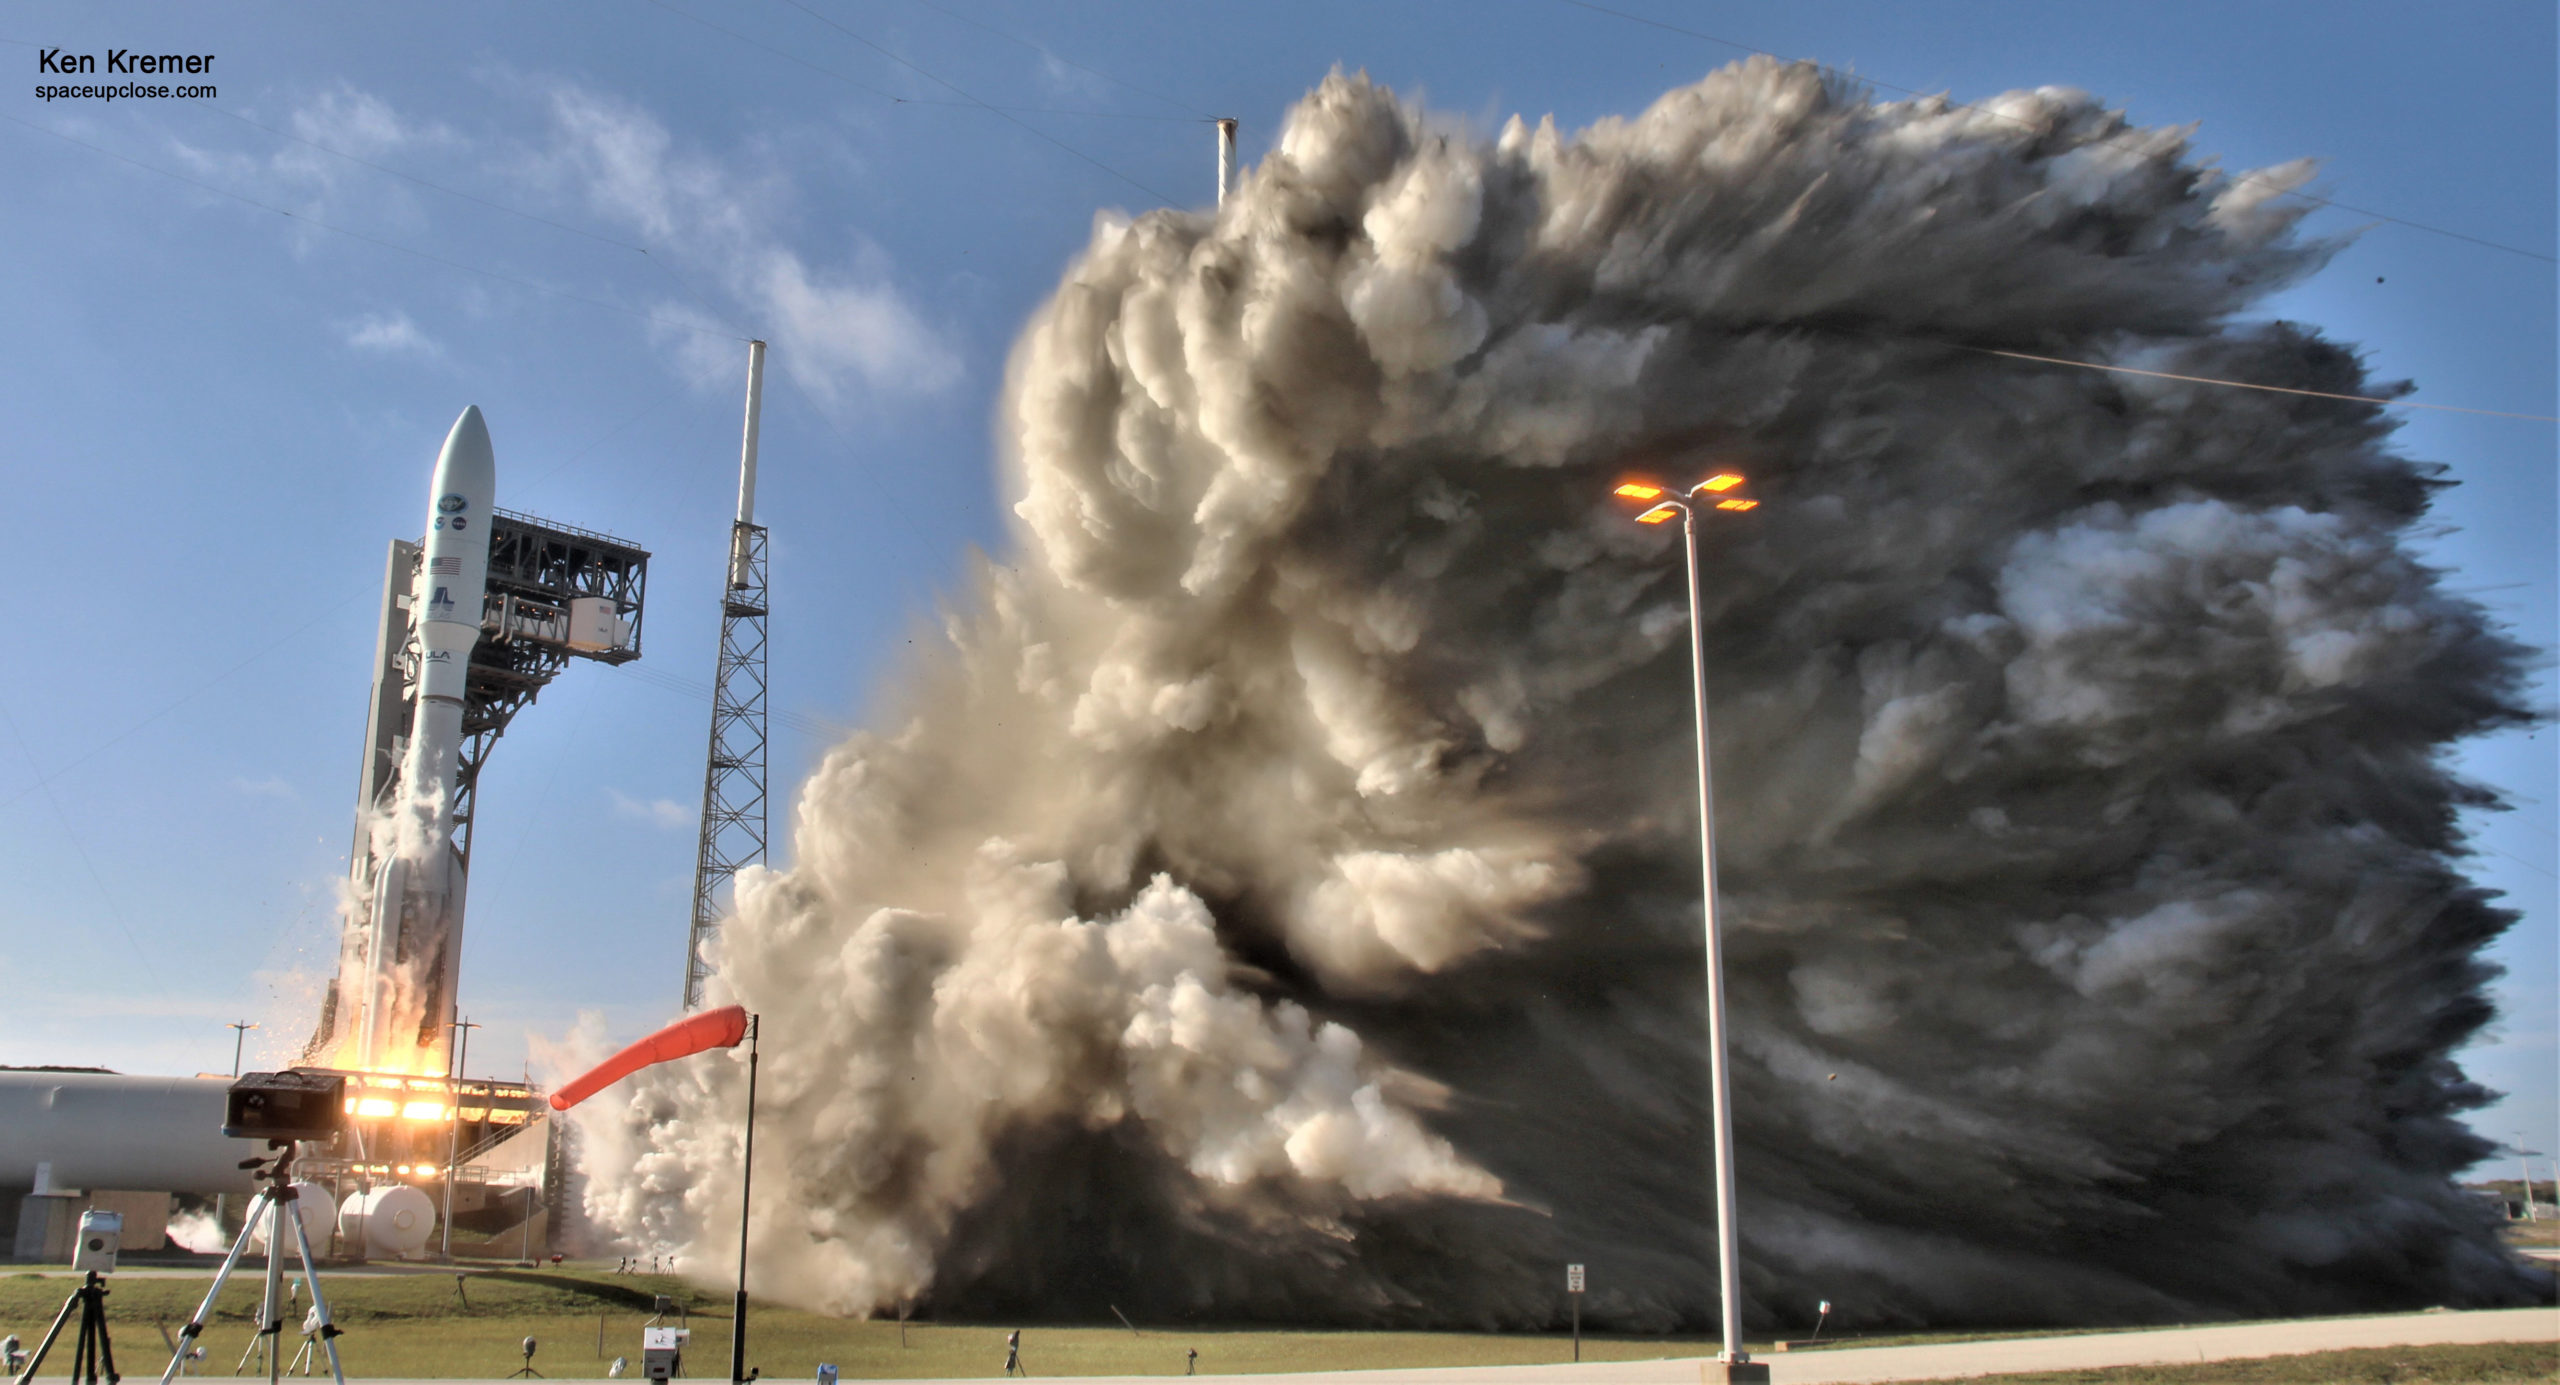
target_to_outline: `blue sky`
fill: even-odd
[[[590,1008],[626,1036],[670,1014],[678,992],[746,331],[772,338],[762,509],[774,532],[775,784],[781,801],[957,588],[970,550],[1008,545],[987,435],[1009,341],[1104,209],[1204,203],[1213,193],[1212,115],[1240,117],[1245,156],[1258,159],[1288,104],[1339,63],[1491,128],[1513,112],[1574,126],[1625,113],[1743,53],[1630,15],[1962,100],[2036,84],[2088,88],[2147,123],[2186,123],[2232,169],[2321,158],[2319,232],[2362,234],[2325,273],[2272,306],[2351,342],[2426,402],[2547,415],[2554,405],[2555,31],[2549,3],[2152,5],[1752,3],[1339,3],[1038,6],[1018,0],[638,0],[579,6],[0,5],[0,60],[22,76],[0,99],[0,419],[10,508],[0,738],[0,1059],[175,1073],[226,1067],[234,1018],[277,1060],[304,1038],[331,965],[384,543],[417,532],[433,451],[462,404],[482,406],[498,448],[501,505],[624,536],[654,551],[645,659],[627,671],[574,667],[509,732],[484,780],[464,984],[477,1069],[504,1073]],[[2500,951],[2504,1020],[2464,1061],[2510,1099],[2475,1122],[2486,1135],[2560,1148],[2553,732],[2472,744],[2459,763],[2518,807],[2478,821],[2477,876],[2526,914]],[[2531,645],[2556,645],[2553,425],[2413,412],[2402,445],[2452,468],[2428,551]],[[37,101],[38,52],[212,52],[214,101]],[[2363,215],[2372,212],[2534,252],[2528,256]]]

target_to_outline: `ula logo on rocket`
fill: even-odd
[[[438,501],[437,508],[440,513],[449,515],[457,513],[467,508],[468,502],[464,496],[457,494],[447,494]]]

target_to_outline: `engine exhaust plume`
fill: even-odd
[[[1758,1324],[1827,1298],[1843,1323],[2191,1319],[2547,1297],[2448,1178],[2487,1149],[2458,1119],[2487,1098],[2448,1057],[2490,1017],[2482,951],[2511,920],[2463,876],[2448,744],[2523,719],[2521,652],[2411,551],[2439,470],[2397,454],[2380,407],[2054,368],[1984,355],[1984,346],[2353,394],[2389,390],[2313,330],[2240,316],[2333,248],[2294,234],[2306,164],[2235,178],[2074,90],[1883,103],[1812,68],[1752,60],[1575,134],[1518,121],[1483,139],[1339,73],[1311,93],[1218,213],[1109,216],[1016,347],[1000,425],[1021,553],[956,603],[947,647],[907,668],[892,728],[838,745],[798,794],[791,870],[743,876],[710,991],[772,1017],[754,1271],[760,1292],[852,1314],[899,1309],[1521,1327],[1562,1322],[1559,1264],[1589,1263],[1591,1320],[1619,1329],[1703,1328],[1712,1307],[1686,619],[1675,534],[1633,524],[1613,485],[1747,474],[1758,509],[1715,517],[1704,554],[1748,1300]],[[737,1193],[738,1087],[716,1062],[655,1070],[583,1109],[590,1213],[715,1275]]]

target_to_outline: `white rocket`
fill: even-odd
[[[466,880],[452,843],[468,669],[472,650],[481,637],[495,482],[494,455],[481,412],[471,405],[456,420],[437,459],[429,494],[428,521],[411,608],[420,661],[395,813],[396,846],[377,876],[365,951],[364,998],[357,1066],[370,1068],[396,1062],[398,1053],[435,1044],[457,984]]]

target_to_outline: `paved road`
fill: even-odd
[[[1773,1385],[1870,1385],[1997,1374],[2240,1359],[2349,1348],[2515,1341],[2560,1342],[2560,1307],[2408,1315],[2039,1338],[1928,1346],[1829,1350],[1772,1355]],[[1688,1385],[1701,1379],[1698,1357],[1658,1361],[1197,1377],[1198,1381],[1242,1385]],[[1079,1377],[1080,1385],[1141,1385],[1164,1377]],[[451,1381],[370,1381],[367,1385],[460,1385]]]

